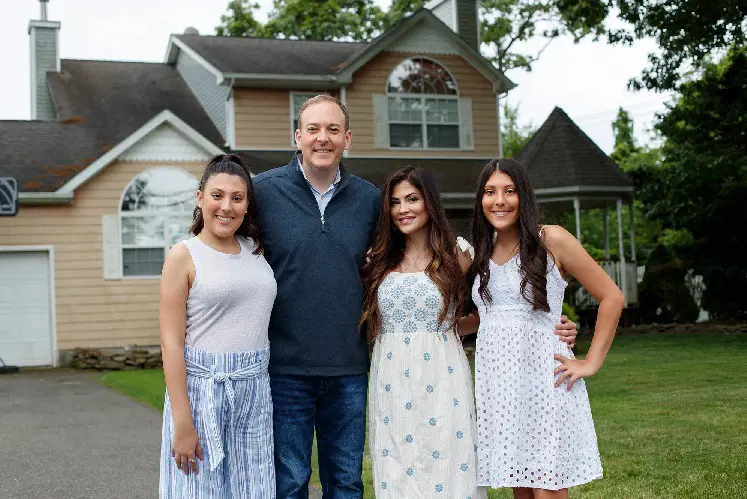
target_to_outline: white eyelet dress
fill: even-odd
[[[375,497],[403,499],[434,498],[477,499],[476,485],[475,422],[471,371],[460,341],[446,325],[439,326],[438,317],[443,305],[442,297],[437,287],[425,273],[400,273],[392,272],[383,281],[378,291],[378,302],[382,317],[382,331],[375,341],[372,358],[369,387],[369,447],[372,460]]]
[[[520,291],[519,255],[501,266],[490,261],[490,276],[488,287],[492,295],[492,304],[486,305],[478,294],[479,278],[475,279],[472,295],[479,311],[480,321],[476,349],[476,395],[478,438],[478,485],[495,487],[522,487],[557,490],[579,485],[602,477],[602,470],[586,387],[583,380],[577,380],[569,393],[565,382],[555,389],[553,371],[559,364],[552,356],[557,353],[573,358],[570,348],[554,334],[555,324],[559,322],[566,283],[552,259],[548,259],[547,294],[551,312],[534,311]]]

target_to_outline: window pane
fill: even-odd
[[[452,125],[427,125],[428,145],[429,148],[459,148],[459,127]]]
[[[390,147],[423,148],[422,131],[422,125],[390,124]]]
[[[159,167],[146,170],[137,176],[129,185],[124,195],[121,206],[121,211],[166,212],[191,212],[195,204],[195,193],[198,187],[198,180],[186,171],[176,168]]]
[[[122,244],[127,245],[152,246],[164,246],[164,218],[160,216],[140,217],[126,217],[121,217]]]
[[[161,274],[164,261],[164,249],[162,248],[149,248],[123,249],[123,276],[157,276]]]
[[[395,68],[389,76],[387,89],[389,93],[430,94],[453,95],[457,94],[456,84],[447,70],[436,62],[429,59],[415,58],[405,61]]]
[[[426,119],[428,123],[446,123],[457,124],[459,123],[458,112],[458,101],[455,99],[426,99],[425,103],[426,107]]]
[[[422,98],[391,97],[388,99],[389,105],[389,120],[396,122],[411,122],[422,123]]]
[[[192,222],[191,218],[174,217],[167,220],[166,223],[166,227],[169,239],[169,247],[174,245],[189,238],[190,236],[189,232],[188,232]]]

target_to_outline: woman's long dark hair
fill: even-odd
[[[443,298],[444,305],[438,319],[441,324],[448,320],[455,321],[463,312],[466,292],[466,283],[457,258],[456,239],[446,215],[435,180],[430,172],[418,167],[407,166],[394,172],[390,175],[382,192],[381,201],[381,212],[374,234],[372,247],[362,271],[364,287],[366,295],[359,326],[367,326],[370,340],[374,340],[381,330],[381,315],[378,305],[378,290],[385,277],[402,262],[405,249],[405,237],[394,225],[391,215],[392,192],[395,186],[406,180],[421,192],[429,218],[428,246],[433,250],[433,258],[426,268],[425,273],[437,286]],[[455,313],[455,317],[446,317],[451,313]]]
[[[488,287],[490,272],[489,262],[494,246],[494,234],[495,230],[483,213],[482,203],[485,187],[491,175],[497,171],[507,174],[512,180],[519,198],[519,215],[518,220],[520,236],[519,246],[521,285],[522,296],[533,305],[534,310],[550,311],[547,299],[547,250],[538,233],[540,217],[540,212],[537,200],[528,175],[524,167],[516,160],[505,158],[491,160],[481,172],[475,196],[475,203],[471,221],[472,241],[475,252],[475,257],[468,272],[468,282],[473,284],[475,277],[480,276],[479,295],[485,303],[492,303],[492,297]]]
[[[245,161],[238,154],[222,154],[216,156],[209,162],[204,171],[198,189],[203,192],[208,180],[213,176],[222,173],[238,176],[243,179],[247,186],[247,211],[240,226],[236,231],[237,234],[254,240],[256,247],[254,254],[262,253],[263,247],[258,222],[256,201],[253,191],[253,185],[249,169]],[[204,227],[204,221],[201,209],[196,205],[193,214],[193,222],[189,232],[197,236]]]

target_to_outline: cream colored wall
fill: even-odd
[[[111,280],[103,280],[102,215],[116,215],[123,190],[138,173],[155,166],[182,167],[199,178],[206,163],[152,162],[115,162],[77,190],[73,206],[33,206],[21,205],[17,217],[0,217],[0,246],[53,245],[55,252],[55,289],[58,348],[62,350],[78,347],[115,347],[127,345],[157,345],[159,341],[158,320],[159,278]]]
[[[374,148],[374,117],[372,95],[377,94],[385,94],[387,81],[392,70],[404,60],[411,57],[420,57],[424,54],[397,52],[382,52],[355,74],[353,84],[347,87],[347,106],[350,114],[353,139],[349,156],[384,156],[405,157],[409,156],[432,157],[470,157],[489,158],[498,156],[498,122],[496,112],[496,101],[491,82],[483,76],[460,56],[454,55],[426,55],[440,63],[450,71],[457,83],[459,96],[472,99],[473,129],[475,144],[474,150],[470,151],[454,150],[455,151],[401,150],[378,149]]]

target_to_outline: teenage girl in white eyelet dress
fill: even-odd
[[[509,159],[490,161],[481,174],[472,228],[476,255],[470,273],[474,278],[472,296],[480,317],[476,349],[476,388],[478,485],[488,487],[512,487],[516,499],[568,498],[568,488],[602,477],[602,469],[584,377],[592,376],[600,367],[610,347],[622,307],[622,293],[606,273],[586,252],[576,239],[561,227],[547,226],[539,229],[539,209],[526,172],[520,163]],[[566,282],[562,272],[572,275],[600,302],[594,337],[585,360],[576,360],[570,348],[553,334],[553,325],[560,318]],[[543,258],[548,259],[545,271],[546,284],[541,280]],[[490,297],[479,291],[485,278]],[[546,292],[546,304],[541,303],[538,293]],[[522,281],[526,275],[527,280],[522,291]],[[526,258],[526,266],[522,266],[522,257]]]

